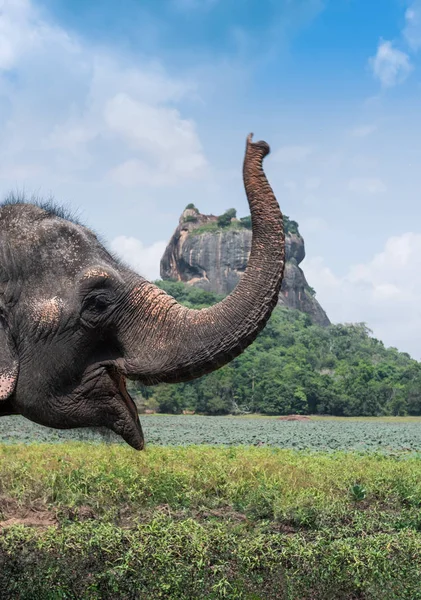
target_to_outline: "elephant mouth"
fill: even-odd
[[[129,445],[138,450],[142,450],[145,444],[144,437],[139,417],[137,408],[134,401],[127,390],[126,383],[126,377],[114,366],[107,366],[106,369],[108,375],[113,382],[115,387],[118,391],[118,399],[126,411],[124,411],[130,422],[128,424],[126,418],[111,427],[117,433],[122,436]]]

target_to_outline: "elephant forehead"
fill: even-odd
[[[109,273],[105,270],[101,268],[92,268],[87,271],[83,276],[84,280],[85,279],[100,277],[108,278],[110,277]]]
[[[62,299],[56,296],[52,298],[33,301],[31,304],[31,310],[34,320],[39,323],[48,324],[58,324],[59,320],[64,304]]]

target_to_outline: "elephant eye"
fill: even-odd
[[[109,300],[105,294],[96,294],[86,298],[81,309],[86,310],[91,310],[99,312],[104,311],[109,305]]]

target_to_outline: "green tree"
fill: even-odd
[[[236,218],[236,209],[232,208],[228,209],[225,213],[218,217],[217,224],[218,222],[218,226],[223,228],[229,226],[231,223],[231,219]]]
[[[252,225],[251,216],[247,216],[240,219],[240,222],[242,226],[248,229],[252,229]]]
[[[163,413],[178,414],[182,412],[183,408],[183,399],[180,388],[172,389],[172,386],[163,384],[156,388],[155,392],[153,397],[157,404],[159,412]]]

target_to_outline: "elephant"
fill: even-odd
[[[183,382],[205,375],[231,361],[253,342],[266,323],[277,301],[284,271],[285,245],[282,213],[263,169],[263,159],[271,151],[266,141],[253,142],[251,133],[247,138],[243,167],[243,181],[251,213],[253,235],[252,248],[247,268],[237,286],[230,295],[211,307],[197,310],[184,307],[157,286],[140,276],[107,250],[94,232],[69,216],[53,203],[27,200],[23,198],[9,198],[0,203],[0,416],[19,414],[32,421],[51,428],[66,429],[85,427],[104,427],[113,431],[134,449],[143,450],[145,442],[136,405],[126,389],[126,379],[139,381],[146,385]]]

